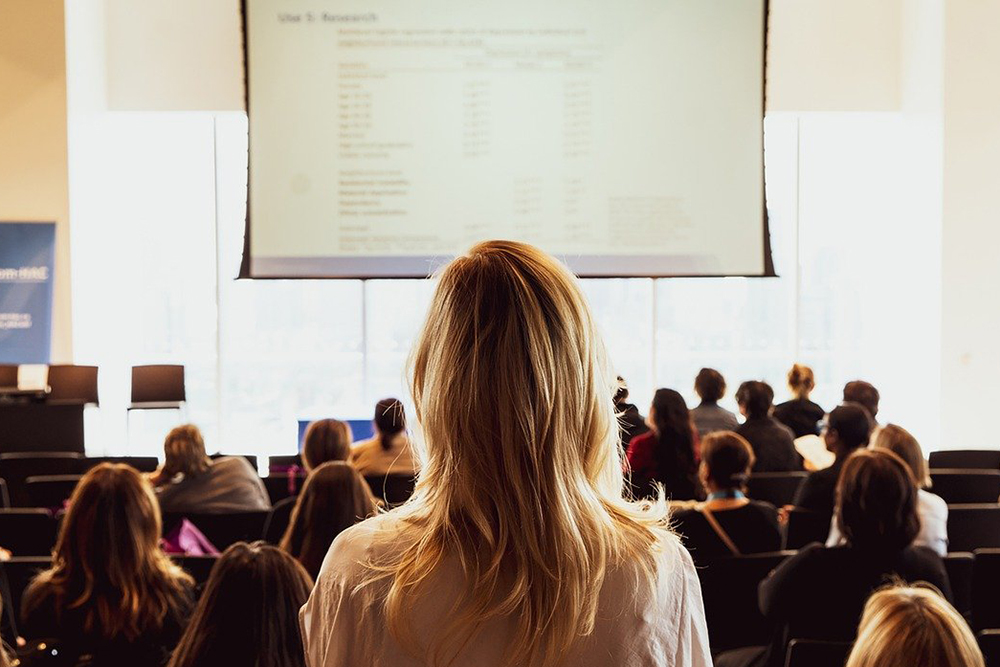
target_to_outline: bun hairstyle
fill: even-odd
[[[732,431],[718,431],[706,435],[701,444],[702,463],[705,473],[705,479],[720,489],[744,489],[749,479],[750,472],[755,462],[755,457],[751,446],[745,438]]]
[[[815,386],[814,373],[810,367],[796,363],[792,367],[787,376],[788,385],[793,394],[799,399],[806,399]]]
[[[376,405],[374,420],[379,432],[379,441],[382,448],[387,451],[391,449],[392,439],[398,434],[405,430],[406,424],[403,404],[396,398],[387,398],[379,401]]]

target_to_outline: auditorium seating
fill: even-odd
[[[931,469],[930,474],[932,481],[932,491],[950,504],[985,503],[996,503],[1000,497],[1000,470],[964,469]]]
[[[849,642],[834,642],[798,639],[790,642],[787,650],[785,667],[843,667],[846,662],[853,644]]]
[[[973,552],[978,549],[993,548],[1000,548],[1000,505],[994,504],[963,504],[948,506],[948,515],[947,528],[949,539],[949,548],[952,551]]]
[[[1000,450],[943,450],[929,453],[929,468],[934,469],[977,469],[1000,470]]]
[[[973,571],[972,618],[972,626],[977,629],[1000,628],[1000,566],[1000,549],[993,548],[976,550]]]
[[[365,479],[376,498],[384,501],[388,507],[392,507],[402,504],[413,494],[415,483],[414,477],[410,475],[391,475],[366,475]]]
[[[49,511],[38,508],[0,509],[0,546],[10,551],[16,556],[48,556],[55,545],[57,525]]]
[[[44,508],[56,511],[62,508],[71,495],[81,477],[80,475],[42,475],[29,477],[26,481],[25,486],[29,503],[34,507]]]
[[[215,453],[209,456],[212,460],[224,457],[237,456],[241,456],[247,460],[255,471],[258,470],[258,458],[256,455],[240,454]]]
[[[830,532],[830,517],[822,513],[800,509],[793,509],[789,511],[785,539],[784,548],[790,550],[796,550],[814,542],[825,543]]]
[[[23,594],[28,585],[37,573],[47,568],[52,564],[49,556],[43,557],[15,557],[7,561],[0,562],[0,568],[9,585],[12,609],[5,609],[4,613],[10,613],[15,620],[15,624],[19,625],[21,621],[20,611]]]
[[[11,497],[11,502],[14,507],[25,507],[32,506],[25,487],[25,482],[30,476],[46,475],[82,474],[86,468],[86,459],[81,454],[68,452],[20,452],[0,454],[0,477],[6,481]]]
[[[286,530],[290,522],[292,512],[294,508],[296,500],[295,498],[287,498],[273,505],[266,522],[263,533],[263,539],[271,544],[277,545],[280,541]]]
[[[989,629],[978,632],[977,640],[984,657],[986,667],[1000,667],[1000,629]]]
[[[974,557],[972,553],[962,552],[954,552],[946,555],[943,561],[952,590],[953,598],[953,605],[966,620],[971,622],[973,610]]]
[[[88,457],[86,469],[88,470],[102,463],[127,464],[142,472],[151,473],[155,471],[159,464],[158,459],[153,456],[102,456],[98,457]]]
[[[808,474],[807,472],[762,472],[751,474],[747,486],[747,495],[754,500],[769,502],[777,507],[781,507],[792,504],[797,490]]]
[[[8,487],[4,479],[0,478],[0,508],[10,508],[11,504],[9,492]]]
[[[277,503],[285,499],[296,496],[300,492],[305,480],[305,474],[277,474],[273,473],[262,479],[272,504]]]
[[[711,647],[714,652],[749,646],[766,645],[770,639],[771,627],[758,608],[758,585],[776,567],[793,552],[774,552],[721,559],[697,570],[701,583]]]
[[[293,467],[303,469],[301,454],[294,455],[287,455],[269,456],[269,470],[270,474],[280,473],[284,473]]]
[[[220,552],[237,541],[253,542],[262,538],[264,526],[268,516],[268,511],[260,511],[216,513],[173,512],[163,513],[163,529],[166,536],[185,518],[197,527]]]

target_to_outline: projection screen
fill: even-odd
[[[527,241],[559,256],[582,276],[657,276],[773,275],[764,195],[763,128],[767,0],[413,0],[244,0],[244,17],[250,154],[244,277],[421,277],[479,240],[498,238]]]

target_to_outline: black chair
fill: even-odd
[[[15,557],[7,561],[0,562],[0,568],[9,585],[14,622],[16,627],[20,627],[22,619],[20,615],[23,594],[33,578],[41,571],[51,566],[51,558],[47,557]]]
[[[198,592],[202,589],[207,581],[215,564],[219,556],[211,555],[171,555],[170,557],[174,562],[191,575],[195,582]]]
[[[844,667],[852,648],[852,642],[835,642],[799,639],[790,641],[787,652],[785,667]]]
[[[0,364],[0,388],[4,388],[13,389],[18,387],[18,376],[19,366],[15,364]]]
[[[784,546],[785,550],[796,550],[814,542],[825,543],[829,535],[831,526],[831,517],[824,513],[800,509],[793,509],[789,511]]]
[[[979,629],[1000,628],[1000,598],[997,594],[1000,589],[1000,549],[976,549],[973,567],[972,602],[972,628]]]
[[[235,454],[215,453],[209,456],[213,460],[225,457],[241,457],[247,460],[250,464],[254,471],[258,471],[258,459],[257,455]]]
[[[807,472],[794,471],[790,472],[763,472],[751,474],[747,486],[747,495],[754,500],[769,502],[779,508],[793,503],[796,492],[808,474]]]
[[[977,635],[977,640],[984,657],[986,667],[1000,667],[1000,629],[989,629],[981,631]]]
[[[32,506],[25,487],[27,477],[45,475],[84,474],[86,467],[86,460],[81,454],[70,452],[18,452],[12,453],[0,454],[0,476],[7,482],[12,507],[25,507]]]
[[[279,473],[283,474],[291,468],[296,468],[303,469],[303,464],[301,454],[289,455],[269,456],[269,470],[270,474],[274,474]]]
[[[57,531],[57,525],[49,511],[35,508],[0,509],[0,546],[10,550],[14,556],[49,556],[55,544]]]
[[[974,558],[972,553],[954,552],[946,555],[943,560],[952,591],[954,608],[971,624],[973,616],[973,606]]]
[[[289,498],[295,497],[300,492],[305,481],[305,473],[295,474],[296,475],[280,474],[272,474],[262,479],[271,501],[272,505]]]
[[[933,469],[937,468],[946,469],[977,469],[1000,470],[1000,450],[946,450],[931,452],[929,456],[929,467]]]
[[[0,478],[0,509],[6,509],[11,507],[11,504],[9,492],[5,479]]]
[[[930,474],[932,481],[932,491],[950,504],[979,503],[997,503],[1000,498],[1000,470],[954,469],[931,469]]]
[[[375,497],[383,501],[390,507],[395,507],[405,502],[412,496],[415,486],[415,478],[410,475],[386,474],[388,475],[365,475],[364,477]]]
[[[80,475],[44,475],[29,477],[26,481],[26,488],[28,497],[33,507],[44,508],[54,510],[62,509],[65,503],[72,494],[81,477]]]
[[[48,367],[48,378],[49,392],[46,400],[50,403],[79,403],[99,405],[98,390],[98,366],[52,365]]]
[[[139,409],[178,408],[186,399],[184,372],[184,365],[145,365],[132,367],[131,390],[131,405],[129,409]]]
[[[176,512],[164,513],[163,520],[164,533],[167,534],[179,525],[182,519],[187,519],[198,528],[219,551],[223,551],[232,544],[242,541],[251,542],[261,539],[265,523],[269,514],[265,509],[258,511],[216,513]]]
[[[979,549],[1000,548],[1000,505],[994,504],[963,504],[948,506],[947,532],[949,539],[949,548],[953,551],[973,552]]]
[[[274,504],[265,524],[262,537],[266,541],[271,544],[277,545],[283,536],[290,522],[291,515],[296,503],[296,498],[290,497],[282,500]]]
[[[126,464],[131,466],[140,472],[149,473],[155,472],[159,465],[158,459],[154,456],[102,456],[98,457],[87,457],[86,462],[87,471],[103,463]]]

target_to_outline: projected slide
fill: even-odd
[[[501,238],[528,241],[565,259],[581,276],[760,275],[769,272],[763,180],[763,102],[766,19],[764,0],[412,0],[246,0],[246,28],[250,162],[248,214],[250,275],[257,277],[367,277],[422,276],[479,240]]]

